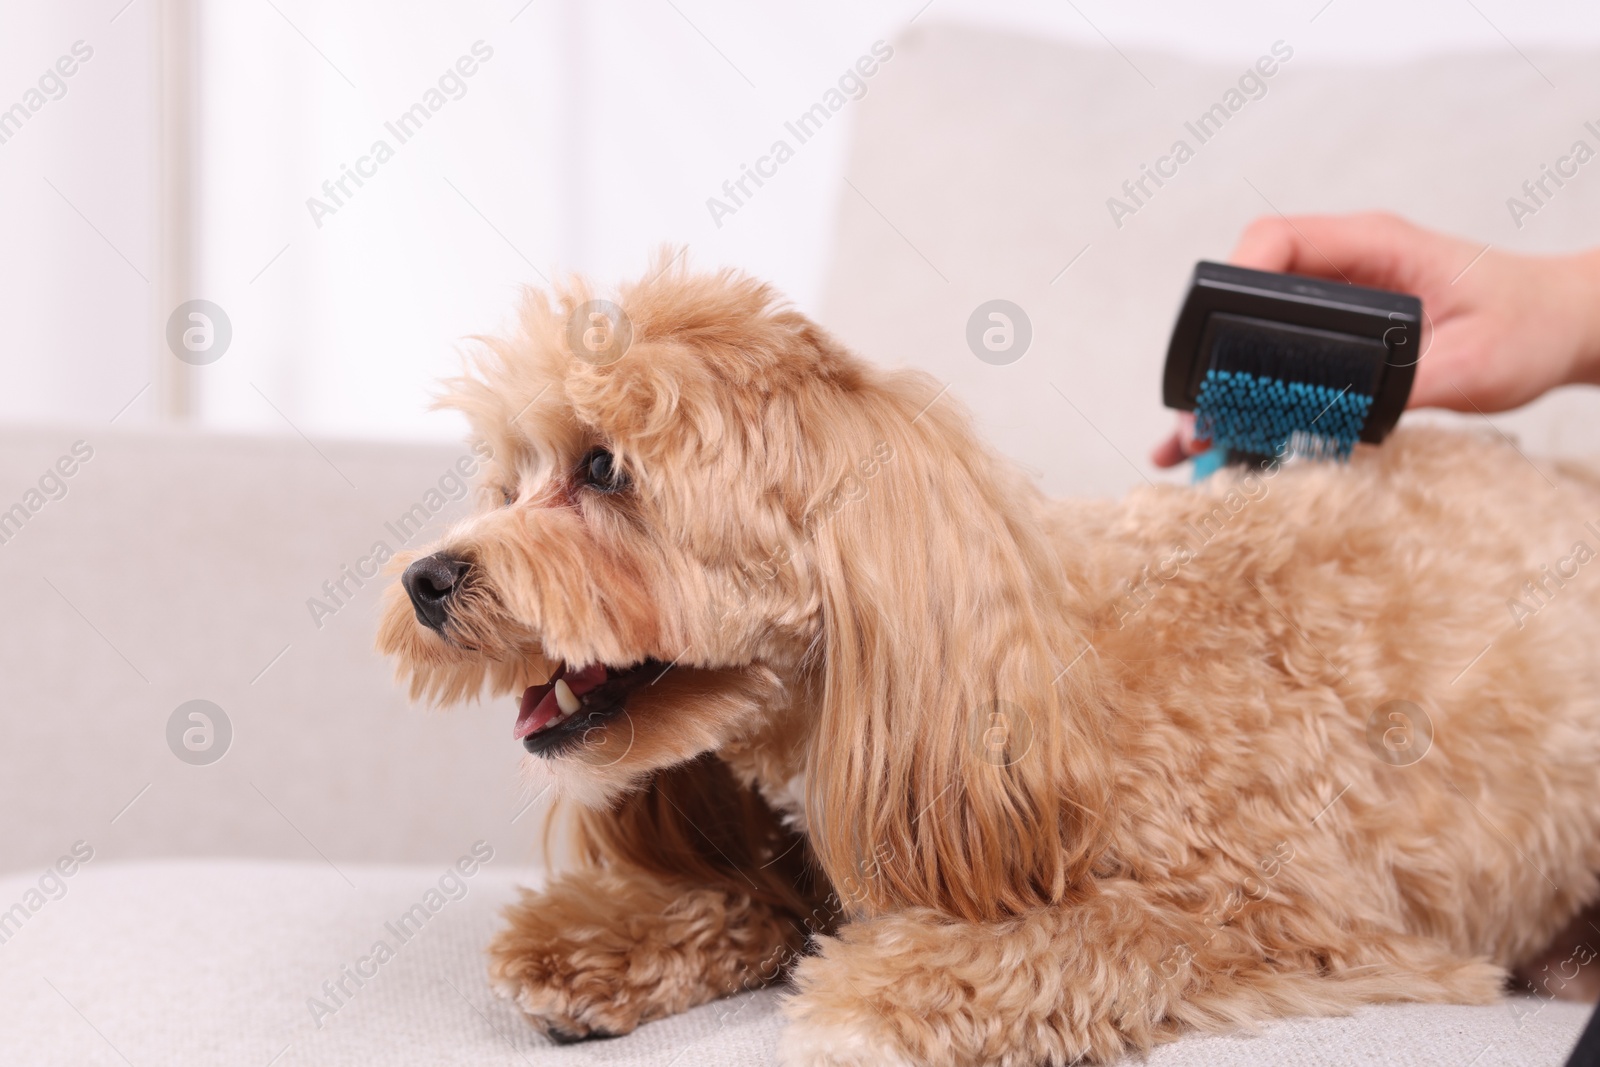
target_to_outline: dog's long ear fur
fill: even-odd
[[[1086,873],[1101,847],[1110,791],[1105,774],[1104,711],[1067,666],[1084,648],[1088,633],[1061,608],[1076,601],[1042,527],[1042,496],[1019,472],[990,453],[969,429],[964,414],[923,375],[869,375],[859,387],[833,396],[811,394],[817,409],[800,415],[830,429],[811,483],[838,486],[810,508],[825,629],[818,663],[821,712],[807,761],[807,815],[813,849],[837,893],[859,914],[918,904],[970,919],[995,918],[1064,899]]]
[[[828,932],[834,918],[818,907],[825,897],[803,840],[781,822],[755,791],[740,783],[720,760],[710,755],[657,771],[644,786],[623,796],[610,809],[575,808],[575,841],[579,857],[588,865],[602,868],[621,864],[641,869],[667,882],[721,888],[734,898],[747,897],[794,920],[797,940],[803,942],[806,930]],[[555,825],[547,826],[546,851]]]

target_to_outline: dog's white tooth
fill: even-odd
[[[568,684],[564,679],[560,679],[555,682],[553,690],[559,707],[563,715],[569,715],[575,712],[581,707],[581,703]]]

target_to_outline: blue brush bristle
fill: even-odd
[[[1210,369],[1201,384],[1195,410],[1197,435],[1212,441],[1213,460],[1211,470],[1224,461],[1228,452],[1242,452],[1262,456],[1307,455],[1319,458],[1347,459],[1364,426],[1373,398],[1364,393],[1234,371]],[[1196,477],[1204,477],[1197,466]]]

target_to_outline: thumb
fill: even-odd
[[[1424,233],[1396,216],[1372,213],[1341,216],[1263,216],[1245,228],[1229,259],[1232,264],[1253,269],[1320,277],[1379,288],[1408,290],[1411,255]]]

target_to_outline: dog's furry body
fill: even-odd
[[[442,546],[470,566],[439,632],[420,626],[402,592],[391,596],[380,641],[420,693],[447,700],[538,684],[551,666],[672,664],[655,682],[630,681],[625,708],[532,766],[577,799],[583,863],[518,904],[492,950],[495,983],[553,1036],[608,1034],[789,973],[786,1064],[1036,1064],[1109,1057],[1180,1033],[1391,1000],[1486,1002],[1600,892],[1600,640],[1599,477],[1585,469],[1527,461],[1506,442],[1408,429],[1343,465],[1296,465],[1192,488],[1148,487],[1119,503],[1053,502],[979,444],[949,398],[924,376],[875,372],[750,280],[665,269],[622,294],[634,348],[604,367],[572,358],[564,319],[588,294],[528,301],[521,338],[501,343],[451,395],[495,453],[485,487],[510,499],[455,529]],[[628,492],[600,495],[571,472],[597,443],[631,473]]]

